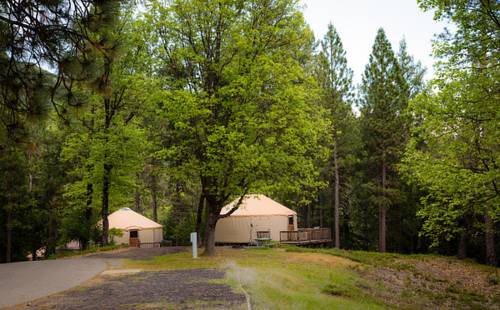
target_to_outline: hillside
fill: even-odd
[[[128,261],[128,267],[149,270],[205,268],[221,268],[227,270],[226,280],[237,291],[243,289],[248,292],[252,305],[258,309],[366,309],[401,308],[416,309],[500,309],[500,274],[498,268],[487,267],[468,261],[461,261],[454,258],[426,255],[417,255],[413,256],[355,251],[339,251],[327,249],[306,249],[302,248],[260,249],[253,250],[224,248],[219,250],[217,256],[210,258],[190,259],[188,253],[180,253],[167,256],[160,256],[148,261]]]

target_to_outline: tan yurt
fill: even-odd
[[[159,247],[163,237],[163,226],[136,212],[130,209],[125,207],[114,212],[108,216],[109,224],[109,229],[119,229],[123,232],[122,236],[114,236],[113,239],[116,244],[129,244],[130,246],[153,247]]]
[[[229,216],[218,220],[215,233],[215,239],[216,243],[253,243],[258,237],[258,231],[260,236],[269,236],[272,241],[280,241],[280,231],[297,231],[297,213],[264,195],[260,194],[245,195],[246,196],[237,210]],[[237,203],[239,199],[237,199],[224,207],[221,212],[222,215],[228,213]]]

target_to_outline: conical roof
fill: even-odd
[[[296,212],[288,208],[266,196],[261,194],[253,194],[249,195],[246,195],[241,204],[235,212],[229,216],[259,216],[280,215],[284,215],[289,216],[298,214]],[[221,216],[227,213],[238,203],[239,198],[233,201],[224,207],[221,211]]]
[[[130,229],[139,229],[161,228],[162,226],[161,224],[157,223],[150,219],[130,209],[125,207],[118,210],[112,213],[108,216],[109,226],[111,228],[115,228],[127,230]]]

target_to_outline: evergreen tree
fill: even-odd
[[[106,41],[92,35],[95,29],[106,28],[113,19],[121,1],[79,1],[65,0],[61,1],[1,1],[0,6],[0,131],[3,138],[0,152],[5,149],[3,143],[17,145],[17,151],[22,152],[30,138],[30,123],[42,120],[51,111],[66,119],[69,106],[80,106],[82,102],[75,100],[75,81],[91,78],[92,74],[85,76],[80,72],[91,73],[102,58],[96,59],[95,49],[106,46]],[[11,209],[6,209],[7,215],[5,224],[7,236],[11,234]],[[8,257],[11,252],[10,236],[5,244]],[[32,204],[27,200],[19,202],[19,206]],[[9,158],[9,154],[0,154],[1,158]],[[10,186],[1,190],[16,190]],[[80,61],[74,61],[77,54]],[[26,182],[32,179],[20,178]],[[23,188],[29,184],[19,185]],[[94,49],[88,47],[93,45]]]
[[[421,61],[415,61],[414,57],[408,53],[406,40],[400,40],[399,50],[397,54],[397,58],[402,77],[406,83],[406,93],[403,95],[407,98],[411,100],[423,90],[425,85],[424,80],[424,75],[426,70],[422,66]]]
[[[76,163],[74,172],[80,176],[72,185],[68,195],[75,195],[74,199],[82,212],[86,215],[89,230],[94,224],[96,220],[93,215],[98,207],[102,226],[101,244],[107,244],[109,240],[108,235],[109,226],[107,218],[111,208],[121,204],[120,200],[128,201],[133,197],[125,198],[126,187],[135,187],[136,176],[142,164],[142,152],[148,149],[148,145],[144,141],[144,131],[138,127],[141,121],[137,115],[141,113],[142,105],[149,95],[149,79],[145,75],[143,69],[145,55],[133,32],[131,15],[134,7],[122,2],[121,6],[115,3],[113,7],[120,12],[115,12],[105,7],[96,6],[96,25],[107,22],[106,26],[93,29],[93,40],[89,41],[88,52],[95,54],[92,70],[87,77],[77,84],[80,88],[79,97],[84,97],[87,101],[87,107],[82,109],[72,124],[75,129],[68,137],[64,151],[66,160],[70,160]],[[72,62],[82,62],[79,54]]]
[[[407,90],[408,85],[404,79],[396,57],[383,29],[379,29],[375,41],[369,61],[362,78],[361,93],[361,111],[362,133],[368,157],[368,162],[371,167],[368,176],[370,180],[367,185],[371,194],[370,201],[378,207],[379,231],[379,251],[386,252],[387,211],[394,203],[400,199],[401,194],[398,188],[396,166],[402,154],[406,141],[408,125],[403,113],[408,103]]]
[[[321,43],[321,51],[318,56],[316,74],[318,80],[321,88],[322,99],[323,103],[329,114],[328,117],[332,125],[331,132],[332,146],[333,150],[332,153],[333,179],[328,183],[332,184],[330,191],[334,193],[333,202],[333,215],[332,226],[335,238],[335,247],[340,248],[340,219],[341,179],[340,172],[343,165],[342,161],[349,153],[348,147],[352,145],[352,141],[347,141],[346,137],[352,129],[352,124],[354,120],[354,116],[352,112],[351,105],[353,95],[352,78],[353,72],[347,65],[346,53],[343,48],[341,40],[333,24],[329,24],[327,33]]]

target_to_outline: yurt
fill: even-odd
[[[112,213],[108,216],[109,226],[110,229],[119,229],[123,232],[122,236],[114,236],[113,241],[118,244],[129,244],[130,246],[151,247],[159,247],[163,237],[163,226],[140,214],[126,207],[118,210]]]
[[[266,196],[261,194],[255,194],[253,195],[246,195],[237,210],[229,216],[218,220],[215,232],[215,239],[216,243],[253,243],[257,238],[257,232],[268,232],[267,235],[274,241],[280,241],[280,231],[297,231],[297,213]],[[222,208],[221,214],[227,214],[237,203],[239,198]]]

